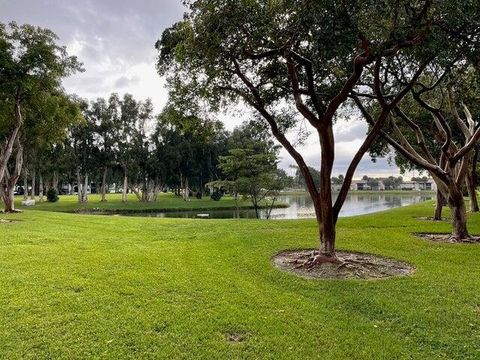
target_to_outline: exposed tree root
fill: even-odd
[[[424,217],[415,217],[415,219],[420,220],[426,221],[441,222],[449,221],[449,219],[444,217],[443,217],[440,219],[436,219],[433,217],[426,216]]]
[[[2,211],[2,213],[6,214],[10,214],[23,213],[23,212],[24,211],[15,209],[13,210]]]
[[[275,266],[283,270],[291,272],[303,277],[310,278],[337,279],[357,278],[358,279],[369,279],[382,278],[394,276],[403,276],[408,275],[413,272],[414,268],[408,264],[392,259],[381,257],[376,255],[342,251],[337,253],[334,257],[322,255],[316,250],[294,250],[280,253],[273,258],[273,262]]]
[[[452,234],[425,233],[417,233],[413,235],[415,235],[418,237],[432,241],[456,244],[466,243],[467,244],[476,244],[480,243],[480,237],[468,235],[469,236],[459,237]]]
[[[318,251],[314,250],[309,255],[293,260],[289,263],[293,264],[295,269],[304,268],[310,270],[317,266],[324,264],[337,264],[342,262],[335,256],[329,256],[321,255]]]

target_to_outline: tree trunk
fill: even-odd
[[[0,183],[2,182],[6,172],[8,169],[8,164],[15,144],[18,140],[19,132],[20,134],[20,129],[23,123],[23,118],[21,113],[20,100],[20,96],[18,91],[17,93],[15,105],[15,111],[16,125],[2,149],[0,151]]]
[[[149,186],[148,181],[149,181],[146,176],[143,176],[143,180],[141,186],[142,192],[141,197],[141,201],[143,202],[147,202],[149,201],[148,194],[148,190]]]
[[[461,189],[451,189],[449,197],[448,204],[451,210],[452,226],[453,227],[452,234],[452,238],[458,241],[470,238],[467,228],[467,221],[466,208],[463,196]]]
[[[471,212],[479,212],[479,207],[477,197],[475,180],[472,177],[470,173],[466,178],[466,183],[469,196],[470,200],[470,208]]]
[[[127,202],[128,200],[127,190],[128,186],[128,178],[126,169],[124,169],[124,177],[122,193],[122,202]]]
[[[16,212],[15,210],[14,199],[14,187],[12,187],[8,184],[2,192],[2,199],[4,203],[4,211],[5,213],[9,213]]]
[[[104,169],[102,183],[102,189],[101,200],[102,202],[106,202],[107,201],[106,196],[107,186],[106,181],[107,177],[108,169],[106,166]]]
[[[43,176],[40,172],[39,177],[39,202],[44,202],[44,187],[43,180]]]
[[[130,189],[135,195],[137,197],[138,201],[142,202],[146,201],[144,199],[144,193],[140,193],[134,186],[131,186]]]
[[[258,208],[258,204],[257,195],[255,191],[252,191],[251,194],[251,198],[255,213],[257,219],[260,219],[259,209]]]
[[[82,194],[82,201],[83,203],[87,203],[88,201],[88,192],[89,178],[88,174],[85,174],[84,183]]]
[[[184,201],[189,201],[189,191],[190,193],[188,179],[186,176],[185,180],[184,197]]]
[[[80,174],[80,170],[78,168],[77,171],[77,192],[78,202],[81,203],[82,203],[82,183]]]
[[[30,199],[35,200],[36,176],[36,172],[35,167],[32,171],[32,176],[31,174],[32,182],[32,187],[30,195]]]
[[[24,190],[23,199],[26,200],[28,199],[28,178],[26,169],[24,167],[24,174],[23,179],[24,177],[23,184]]]
[[[267,220],[270,219],[271,215],[271,213],[273,209],[276,199],[276,197],[273,197],[272,202],[267,212],[266,218]]]
[[[15,186],[17,182],[20,177],[23,164],[23,147],[17,142],[18,146],[17,153],[15,161],[15,166],[11,175],[7,169],[4,175],[3,181],[0,185],[2,189],[1,188],[1,193],[4,204],[4,211],[7,213],[16,212],[15,207],[14,200],[14,196]]]
[[[58,178],[58,173],[56,170],[53,172],[52,187],[58,193],[60,193],[58,186],[59,179]]]
[[[336,233],[333,207],[332,203],[331,182],[331,174],[333,166],[334,156],[334,144],[333,129],[329,127],[320,133],[321,154],[321,173],[319,197],[319,212],[321,217],[320,220],[320,235],[320,256],[329,259],[336,259],[335,248]]]
[[[435,209],[434,218],[435,221],[439,221],[442,220],[442,214],[443,206],[445,206],[445,200],[443,196],[439,190],[437,188],[436,197],[436,205]]]

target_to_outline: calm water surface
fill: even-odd
[[[428,194],[390,194],[353,194],[348,196],[340,213],[341,217],[353,216],[371,213],[409,205],[432,199],[432,195]],[[289,204],[289,208],[283,208],[273,209],[271,215],[271,219],[289,219],[314,218],[315,216],[311,198],[305,193],[300,195],[285,195],[279,196],[277,201]],[[254,210],[221,210],[203,211],[195,210],[193,211],[170,212],[139,214],[134,214],[134,216],[164,217],[175,218],[193,218],[198,217],[198,214],[208,214],[210,218],[255,218],[255,214]],[[261,218],[266,218],[266,210],[261,210]]]

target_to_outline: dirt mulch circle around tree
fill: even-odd
[[[434,217],[429,216],[426,216],[422,217],[414,217],[415,219],[425,221],[442,222],[446,222],[450,221],[450,219],[445,217],[443,217],[439,220],[434,219]]]
[[[301,277],[311,279],[380,279],[394,277],[411,275],[415,270],[414,266],[402,261],[371,254],[341,251],[337,252],[338,263],[317,263],[312,266],[303,265],[319,253],[315,250],[288,250],[275,255],[272,259],[274,266],[284,271],[293,273]]]
[[[480,244],[480,236],[472,236],[468,238],[460,240],[454,237],[450,234],[432,233],[414,233],[414,235],[420,238],[435,242],[449,243],[468,244]]]

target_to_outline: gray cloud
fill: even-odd
[[[132,85],[136,84],[141,80],[136,76],[129,78],[125,76],[121,76],[114,82],[114,86],[118,88],[123,88],[128,87]]]
[[[167,93],[164,87],[164,81],[157,75],[154,67],[155,55],[154,45],[164,29],[182,18],[184,10],[180,0],[176,1],[140,0],[136,1],[124,0],[82,0],[76,1],[54,0],[0,0],[0,22],[15,21],[20,24],[27,23],[52,29],[59,37],[61,44],[66,45],[70,53],[78,56],[79,60],[83,62],[86,72],[81,74],[77,74],[63,81],[67,91],[76,93],[82,97],[93,98],[105,96],[114,91],[128,91],[141,98],[151,97],[158,112],[166,101]]]

